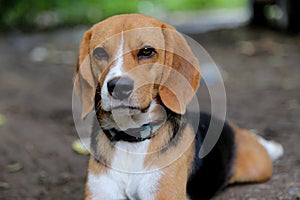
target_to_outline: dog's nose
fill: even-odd
[[[114,78],[107,83],[107,86],[109,94],[116,99],[122,100],[128,98],[132,92],[133,90],[134,85],[134,81],[132,79],[125,77],[116,77],[118,78]]]

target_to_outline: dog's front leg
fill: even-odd
[[[177,200],[186,200],[190,199],[187,196],[186,191],[186,187],[188,175],[188,167],[185,165],[181,165],[173,164],[165,169],[163,175],[164,173],[164,175],[160,181],[159,188],[157,195],[156,200],[170,200],[168,199]]]
[[[111,180],[108,175],[102,175],[98,176],[94,174],[90,173],[89,173],[86,186],[85,195],[85,200],[112,200],[117,200],[126,199],[126,198],[116,183]]]
[[[169,199],[176,200],[189,200],[186,193],[186,187],[182,185],[182,186],[177,185],[177,186],[174,187],[173,185],[176,184],[181,184],[177,182],[175,183],[171,183],[165,186],[163,186],[160,188],[156,198],[154,199],[159,200],[171,200]]]
[[[103,199],[111,200],[118,199],[118,200],[122,199],[126,199],[123,193],[120,189],[120,188],[115,181],[111,178],[111,174],[109,173],[109,169],[105,167],[102,163],[97,162],[93,157],[91,157],[89,162],[88,173],[85,190],[85,200],[99,200]]]

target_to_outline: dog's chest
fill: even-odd
[[[159,181],[161,177],[161,170],[152,171],[144,168],[144,163],[146,155],[150,141],[146,140],[147,141],[136,143],[118,142],[115,147],[116,147],[116,152],[112,161],[112,163],[108,171],[104,174],[96,175],[90,172],[88,176],[88,185],[91,195],[92,199],[143,199],[148,200],[155,199],[156,194]]]

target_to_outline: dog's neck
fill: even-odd
[[[165,122],[166,121],[161,121],[163,122],[153,123],[149,124],[141,126],[142,127],[136,128],[128,129],[124,131],[118,130],[114,128],[106,130],[102,130],[111,142],[123,141],[130,142],[141,142],[152,138],[158,131],[163,125]]]
[[[101,127],[99,123],[99,119],[95,118],[93,122],[91,137],[91,153],[97,161],[101,162],[108,166],[111,164],[111,157],[109,152],[113,152],[116,144],[123,141],[127,141],[133,144],[137,144],[143,141],[150,140],[154,140],[158,137],[158,146],[156,150],[157,153],[164,151],[168,148],[167,142],[171,144],[176,145],[178,140],[181,136],[182,131],[186,126],[186,121],[184,116],[173,113],[167,110],[167,115],[166,119],[155,124],[147,125],[141,128],[145,131],[136,129],[137,133],[137,137],[129,136],[126,132],[118,130],[114,131],[115,128],[106,128]],[[152,128],[152,132],[150,131]]]

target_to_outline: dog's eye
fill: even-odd
[[[102,61],[108,61],[108,55],[106,51],[102,48],[100,47],[98,47],[94,49],[93,54],[96,59]]]
[[[154,48],[150,46],[146,46],[141,49],[139,51],[137,55],[137,56],[139,60],[144,59],[150,58],[154,56],[156,52]]]

